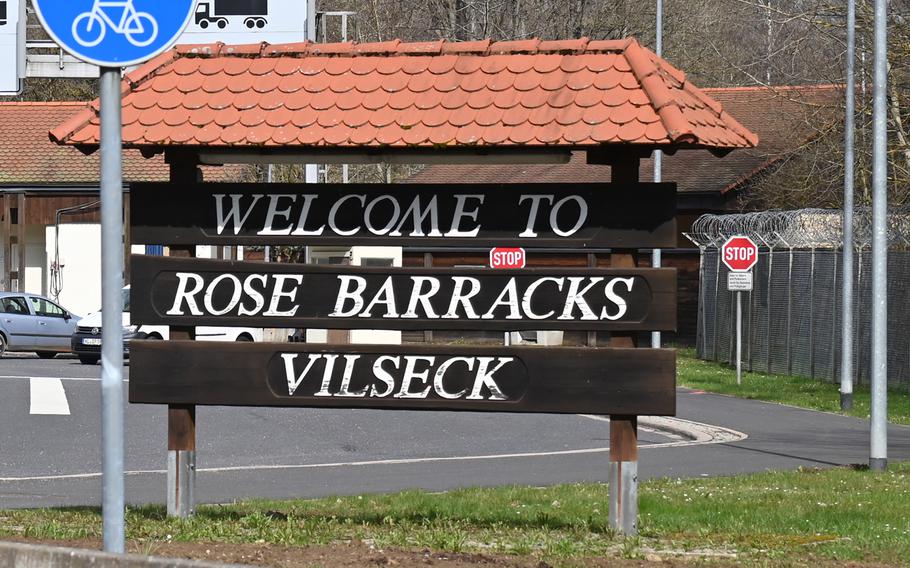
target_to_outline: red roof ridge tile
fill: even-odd
[[[261,56],[264,50],[270,45],[266,42],[258,42],[256,43],[223,45],[221,53],[223,55],[250,55]]]
[[[542,40],[535,38],[519,40],[496,41],[489,39],[470,41],[450,41],[443,39],[434,41],[414,42],[404,42],[398,39],[379,42],[359,43],[354,41],[330,43],[315,43],[310,41],[281,44],[255,44],[227,45],[220,43],[179,45],[173,51],[179,56],[212,57],[231,55],[240,56],[249,55],[274,56],[289,55],[328,56],[352,56],[424,55],[429,56],[445,54],[484,55],[519,54],[579,54],[612,53],[621,52],[635,40],[594,40],[584,37],[570,40]]]
[[[132,89],[145,80],[155,75],[164,65],[177,59],[180,55],[177,50],[169,50],[162,53],[141,65],[136,69],[131,72],[124,75],[124,82],[129,84]]]
[[[226,45],[221,42],[214,42],[216,43],[204,44],[184,44],[178,45],[170,51],[175,51],[181,55],[208,56],[218,56],[221,52],[222,47]]]
[[[77,113],[66,121],[49,132],[49,136],[51,140],[59,144],[63,144],[70,138],[80,129],[89,124],[92,119],[96,117],[96,112],[92,107],[91,103],[85,103],[83,110]]]
[[[674,98],[660,74],[659,67],[650,56],[650,52],[636,41],[631,39],[623,52],[632,70],[651,102],[666,130],[671,141],[675,143],[686,142],[697,142],[697,137],[684,117],[678,105],[674,102]]]

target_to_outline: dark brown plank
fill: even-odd
[[[395,345],[258,344],[138,341],[131,345],[131,369],[129,396],[131,403],[250,406],[370,408],[515,412],[673,415],[675,411],[675,354],[673,350]],[[330,381],[324,386],[325,369],[331,358]],[[406,390],[402,384],[410,366],[412,378]],[[444,367],[438,388],[434,376]],[[342,383],[350,370],[350,379],[346,390]]]
[[[528,330],[674,330],[676,325],[675,269],[531,269],[509,270],[426,268],[373,268],[181,259],[136,255],[133,259],[132,320],[139,324],[358,329],[446,330],[463,329]]]
[[[472,185],[378,184],[269,184],[138,183],[131,186],[132,240],[138,244],[171,244],[264,245],[268,244],[434,246],[619,247],[629,248],[672,247],[676,244],[676,187],[673,183]],[[582,205],[588,212],[578,227]],[[434,216],[428,208],[435,203]]]

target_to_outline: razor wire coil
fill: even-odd
[[[751,237],[760,247],[802,249],[838,249],[843,247],[843,211],[831,209],[801,209],[784,211],[774,210],[734,214],[704,214],[694,222],[688,235],[700,248],[719,248],[730,236],[743,235]],[[890,211],[887,225],[889,248],[905,250],[910,248],[910,207]],[[871,248],[872,234],[871,208],[858,208],[853,215],[854,245],[858,250]]]

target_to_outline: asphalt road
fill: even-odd
[[[315,409],[264,409],[200,408],[197,415],[198,467],[196,495],[199,502],[225,502],[250,497],[277,498],[394,491],[409,488],[434,490],[513,483],[537,485],[607,479],[609,428],[604,418],[585,416]],[[0,359],[0,508],[100,504],[100,366],[82,366],[74,359],[41,360],[25,358]],[[640,473],[641,477],[692,477],[813,466],[819,467],[867,462],[868,426],[865,421],[782,406],[681,390],[678,399],[678,418],[726,428],[727,442],[702,436],[702,442],[680,437],[672,431],[644,427],[641,432]],[[126,497],[129,503],[163,503],[165,496],[166,408],[127,405]],[[890,459],[910,459],[910,428],[892,427],[889,432]]]

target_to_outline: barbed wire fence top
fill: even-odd
[[[827,209],[801,209],[784,211],[775,210],[734,214],[704,214],[696,220],[687,236],[700,248],[719,248],[730,237],[736,235],[750,236],[759,246],[770,248],[817,249],[838,249],[843,247],[843,214],[841,210]],[[888,236],[890,248],[906,250],[910,248],[910,206],[890,211],[888,219]],[[872,235],[871,208],[858,208],[854,215],[854,246],[858,250],[871,248]]]
[[[753,270],[754,286],[752,292],[743,292],[743,365],[749,371],[809,377],[835,382],[839,381],[843,308],[841,288],[844,268],[842,211],[821,209],[803,209],[794,211],[771,211],[725,215],[705,215],[697,219],[687,236],[700,247],[698,326],[696,347],[700,358],[731,364],[735,364],[735,309],[737,292],[728,290],[726,278],[729,271],[722,261],[719,249],[731,235],[750,236],[759,246],[758,261]],[[888,218],[888,356],[889,386],[910,389],[910,285],[910,208],[893,209]],[[869,209],[857,209],[854,220],[855,250],[850,268],[854,278],[853,322],[854,380],[861,384],[869,382],[871,365],[871,217]]]

